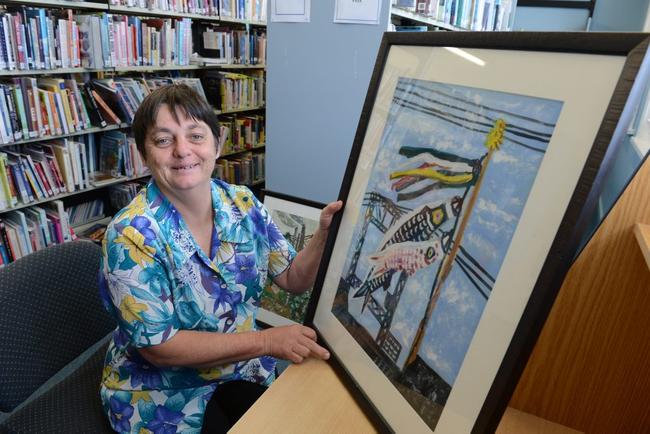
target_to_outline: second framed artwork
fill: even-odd
[[[263,190],[263,203],[270,213],[273,220],[287,240],[293,245],[296,251],[300,251],[307,245],[318,226],[320,214],[324,204],[268,190]],[[256,319],[268,326],[278,326],[295,324],[304,322],[312,293],[311,289],[299,295],[295,295],[281,289],[269,279],[266,284],[261,297],[261,305]]]
[[[575,224],[581,216],[627,101],[644,83],[636,80],[648,46],[647,34],[613,34],[424,32],[384,34],[339,198],[346,204],[343,214],[335,219],[314,291],[318,299],[312,323],[354,385],[389,431],[414,433],[454,433],[494,431],[578,246]]]

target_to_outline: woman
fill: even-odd
[[[104,304],[119,322],[107,353],[101,388],[101,397],[112,427],[119,432],[201,432],[225,432],[274,379],[275,356],[298,363],[309,357],[328,359],[329,353],[316,343],[316,334],[312,329],[299,325],[255,331],[254,320],[262,289],[268,276],[285,289],[299,294],[313,285],[332,215],[343,206],[340,201],[328,205],[321,214],[320,225],[308,246],[297,254],[280,233],[266,210],[246,187],[233,186],[210,178],[219,152],[217,119],[212,109],[196,92],[184,85],[172,85],[153,91],[142,103],[135,116],[133,127],[137,147],[152,172],[152,179],[125,208],[116,215],[107,230],[103,244],[104,255],[100,282]]]

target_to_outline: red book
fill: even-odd
[[[61,192],[65,191],[66,187],[65,185],[58,167],[58,164],[53,156],[46,156],[46,161],[50,168],[50,170],[54,177],[56,182],[57,186]]]
[[[39,179],[41,183],[45,189],[49,197],[54,195],[52,188],[42,167],[39,161],[35,161],[34,163],[34,167],[36,170]]]

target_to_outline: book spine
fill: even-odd
[[[53,115],[51,111],[51,107],[49,101],[48,96],[46,91],[40,89],[36,89],[42,102],[41,106],[45,112],[43,116],[47,118],[47,122],[45,122],[46,133],[54,135],[56,134],[60,134],[60,132],[56,132],[55,127],[53,121]]]
[[[14,162],[8,164],[9,173],[13,178],[14,183],[17,188],[19,196],[21,202],[25,204],[31,202],[30,196],[28,193],[28,188],[19,163]]]
[[[6,248],[9,258],[9,262],[15,261],[17,258],[16,253],[14,247],[10,241],[8,233],[6,227],[5,223],[0,219],[0,234],[2,238],[3,243]]]
[[[37,92],[37,82],[36,78],[26,78],[31,84],[31,88],[33,91],[32,97],[33,99],[37,131],[39,135],[45,135],[44,124],[41,115],[40,100],[35,92]]]
[[[41,47],[42,45],[43,59],[45,69],[50,69],[53,67],[51,63],[50,55],[50,51],[48,35],[47,23],[47,19],[44,8],[40,8],[38,11],[39,15],[38,19]]]
[[[22,31],[22,26],[20,22],[20,14],[15,15],[10,15],[13,27],[12,32],[16,50],[17,54],[17,63],[18,69],[24,70],[28,68]]]
[[[0,69],[5,70],[9,69],[7,52],[5,35],[4,28],[4,24],[5,20],[3,15],[0,15]]]
[[[35,173],[31,171],[31,169],[26,161],[21,157],[20,160],[22,171],[35,198],[39,200],[45,198],[45,193],[40,188],[36,179]]]
[[[99,126],[103,128],[107,126],[107,123],[102,114],[95,99],[89,84],[84,82],[83,87],[83,95],[85,95],[87,100],[90,104],[90,109],[94,113],[97,120]]]

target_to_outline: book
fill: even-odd
[[[73,172],[70,148],[66,139],[62,141],[54,142],[51,143],[53,151],[68,192],[75,192],[75,182]]]
[[[122,119],[127,119],[130,123],[134,117],[135,111],[128,102],[123,94],[119,90],[114,80],[110,79],[99,80],[96,79],[92,81],[93,90],[106,102],[109,107],[117,107],[119,113],[114,113]]]
[[[103,128],[107,126],[107,122],[104,118],[92,93],[88,83],[84,83],[80,90],[81,91],[81,95],[86,104],[85,104],[88,109],[88,114],[92,125],[98,126]]]
[[[120,124],[121,122],[120,118],[116,115],[113,111],[96,91],[93,88],[90,93],[96,102],[100,112],[103,118],[110,120],[111,123],[116,124]]]
[[[65,210],[63,202],[60,200],[53,200],[42,205],[50,215],[54,215],[58,218],[63,242],[72,240],[72,238],[67,214]]]

